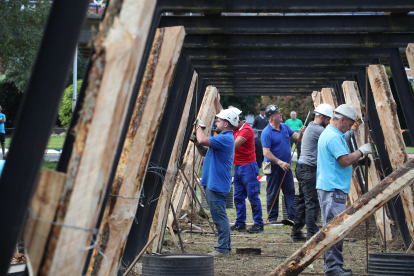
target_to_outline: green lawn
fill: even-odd
[[[46,149],[62,149],[64,142],[66,137],[50,137]],[[10,146],[11,138],[6,138],[6,147],[8,147]]]
[[[43,168],[46,168],[52,170],[56,170],[57,164],[57,162],[52,162],[44,161],[42,165]]]

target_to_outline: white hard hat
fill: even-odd
[[[220,113],[215,116],[221,119],[229,121],[233,126],[237,126],[239,123],[239,119],[238,115],[234,112],[228,109],[224,110],[223,108]]]
[[[235,107],[231,107],[233,108],[229,108],[228,110],[233,112],[237,115],[239,115],[243,112],[241,110]]]
[[[356,122],[358,117],[356,109],[352,106],[347,104],[343,104],[339,106],[334,110],[335,112],[336,113],[342,115]]]
[[[314,113],[318,113],[322,115],[324,115],[328,117],[332,117],[333,115],[333,109],[331,105],[324,103],[323,103],[316,107],[316,110],[315,108]]]

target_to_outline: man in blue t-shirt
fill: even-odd
[[[346,142],[344,134],[352,127],[357,119],[357,111],[350,105],[344,104],[336,108],[334,116],[331,122],[321,134],[318,141],[317,168],[317,180],[316,187],[318,194],[319,203],[321,208],[323,221],[324,226],[337,215],[341,213],[345,210],[346,206],[347,195],[350,191],[352,172],[352,164],[356,163],[360,158],[372,152],[370,144],[363,145],[353,153],[349,153],[349,149]],[[324,253],[325,273],[326,276],[348,276],[352,275],[352,270],[342,268],[344,262],[342,252],[343,239]]]
[[[268,220],[272,223],[276,223],[278,216],[279,198],[278,193],[280,184],[284,195],[286,208],[288,215],[288,219],[285,220],[285,224],[292,225],[294,224],[295,211],[294,200],[295,190],[292,171],[291,172],[289,161],[291,157],[291,150],[289,138],[290,136],[296,141],[298,140],[300,133],[304,131],[306,127],[300,128],[300,132],[295,132],[287,125],[282,122],[282,115],[279,108],[274,105],[269,105],[266,109],[266,116],[269,117],[269,123],[262,132],[261,139],[263,149],[264,161],[271,163],[271,174],[266,174],[267,188],[267,204]],[[286,175],[282,184],[282,179],[286,171]]]
[[[5,124],[6,118],[5,114],[1,113],[2,109],[1,105],[0,107],[0,142],[2,149],[2,155],[4,160],[5,158]]]
[[[214,251],[209,254],[215,257],[227,256],[231,250],[230,231],[230,226],[226,211],[226,205],[227,195],[230,191],[232,179],[231,171],[234,158],[234,148],[235,144],[233,134],[233,126],[237,126],[239,121],[238,117],[235,113],[228,110],[222,110],[216,117],[216,133],[221,134],[214,137],[207,137],[203,131],[205,127],[198,118],[196,122],[196,141],[193,137],[191,140],[194,141],[200,154],[205,157],[203,167],[203,172],[201,186],[205,186],[205,191],[212,217],[217,229],[218,243]]]

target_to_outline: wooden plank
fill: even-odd
[[[331,88],[323,88],[321,92],[321,103],[326,103],[332,106],[333,110],[334,109],[338,106],[338,102],[335,94],[333,89]],[[362,193],[358,180],[355,170],[353,173],[351,180],[351,185],[350,194],[348,194],[348,197],[350,201],[350,203],[352,203],[362,195]]]
[[[369,65],[368,74],[375,102],[384,136],[385,146],[387,150],[392,167],[395,172],[401,165],[408,161],[408,155],[402,135],[402,133],[397,113],[397,106],[392,94],[385,68],[383,65]],[[412,238],[414,241],[414,186],[409,186],[401,194],[406,221]]]
[[[414,158],[400,167],[371,190],[356,201],[354,204],[338,215],[326,225],[306,243],[294,253],[284,262],[277,267],[270,275],[287,276],[299,275],[304,269],[326,251],[339,241],[395,196],[414,181]]]
[[[158,233],[157,237],[153,241],[149,248],[150,252],[161,253],[162,244],[164,237],[170,203],[176,181],[176,177],[178,173],[178,167],[180,164],[179,160],[181,156],[184,138],[187,128],[189,118],[191,118],[191,114],[189,114],[193,98],[194,90],[198,74],[194,71],[188,94],[178,130],[169,162],[166,175],[163,182],[163,186],[157,205],[152,224],[149,237],[151,240],[151,237]]]
[[[50,231],[52,227],[52,224],[48,222],[35,219],[36,218],[41,218],[49,221],[53,221],[55,216],[56,210],[58,206],[59,198],[66,178],[66,174],[47,169],[43,169],[40,174],[37,186],[31,202],[30,208],[32,217],[29,218],[26,224],[24,232],[25,247],[30,260],[31,267],[34,275],[37,275]]]
[[[362,102],[358,88],[356,82],[350,81],[345,81],[342,85],[342,90],[343,88],[345,98],[345,102],[355,108],[359,117],[362,118],[362,114],[361,110],[362,106]],[[368,169],[368,186],[370,191],[374,187],[381,182],[380,176],[376,169],[375,162],[372,155],[368,155],[371,164]],[[360,125],[358,129],[354,132],[354,136],[356,141],[356,147],[359,147],[363,145],[365,140],[365,127],[369,127],[368,122],[365,122],[365,124]],[[384,241],[384,230],[383,209],[376,211],[375,214],[375,220],[378,228]],[[390,226],[394,223],[390,218],[386,212],[385,217],[385,222],[386,240],[392,240],[394,236]],[[355,202],[357,198],[355,198],[350,202]],[[357,177],[354,170],[353,176]]]
[[[125,244],[137,210],[143,182],[159,125],[161,120],[176,66],[181,50],[185,34],[182,26],[157,29],[151,52],[134,110],[133,116],[130,123],[128,133],[123,148],[112,186],[111,195],[116,195],[121,197],[111,196],[107,203],[100,227],[99,246],[94,249],[88,270],[88,274],[101,275],[115,275],[119,268]],[[106,254],[107,262],[102,258],[102,254]]]
[[[193,162],[194,164],[194,171],[197,172],[200,170],[201,165],[204,158],[195,149],[195,157],[193,154],[193,143],[189,141],[183,160],[182,169],[179,174],[177,180],[173,194],[172,202],[178,216],[179,216],[186,194],[186,190],[187,188],[184,183],[181,183],[186,180],[182,174],[183,172],[190,182],[193,178]],[[201,119],[206,126],[204,133],[206,134],[210,133],[213,122],[216,114],[214,106],[214,101],[217,97],[218,93],[217,89],[213,86],[207,86],[200,109],[197,118]],[[168,219],[171,225],[172,224],[173,218],[171,211]],[[184,206],[184,208],[188,208],[188,206]],[[192,182],[191,185],[195,185]]]
[[[312,94],[312,98],[314,105],[315,108],[320,105],[322,100],[321,97],[321,91],[313,91]]]
[[[106,190],[109,174],[113,165],[113,161],[132,93],[136,83],[136,79],[157,2],[148,0],[125,0],[110,2],[97,34],[94,38],[95,53],[92,66],[88,78],[89,85],[85,92],[85,101],[81,111],[79,120],[74,130],[76,135],[63,193],[61,198],[56,220],[67,224],[90,229],[95,227],[102,203],[102,192]],[[43,259],[41,275],[80,275],[84,266],[87,251],[79,248],[91,245],[91,232],[55,226],[48,242],[47,252]]]

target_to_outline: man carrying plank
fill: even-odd
[[[216,132],[221,135],[213,137],[207,137],[203,131],[204,126],[200,119],[196,119],[196,139],[195,143],[200,154],[205,157],[204,162],[201,186],[206,186],[205,191],[211,212],[212,217],[217,229],[218,243],[214,251],[209,254],[215,257],[227,256],[231,248],[230,233],[230,226],[226,211],[226,200],[231,187],[232,177],[231,171],[234,158],[234,140],[232,131],[233,127],[238,125],[238,116],[234,113],[228,110],[222,110],[216,117]]]
[[[345,138],[345,134],[354,124],[357,120],[357,113],[354,107],[348,104],[344,104],[335,109],[335,114],[331,123],[333,125],[328,125],[319,138],[318,144],[317,177],[317,182],[316,186],[323,219],[323,225],[325,225],[337,215],[345,210],[347,195],[350,191],[352,172],[352,164],[356,163],[360,158],[372,152],[370,144],[364,144],[359,149],[350,154]],[[342,253],[343,239],[324,253],[325,273],[326,276],[340,275],[343,276],[351,276],[353,272],[349,269],[343,269],[343,257]]]

